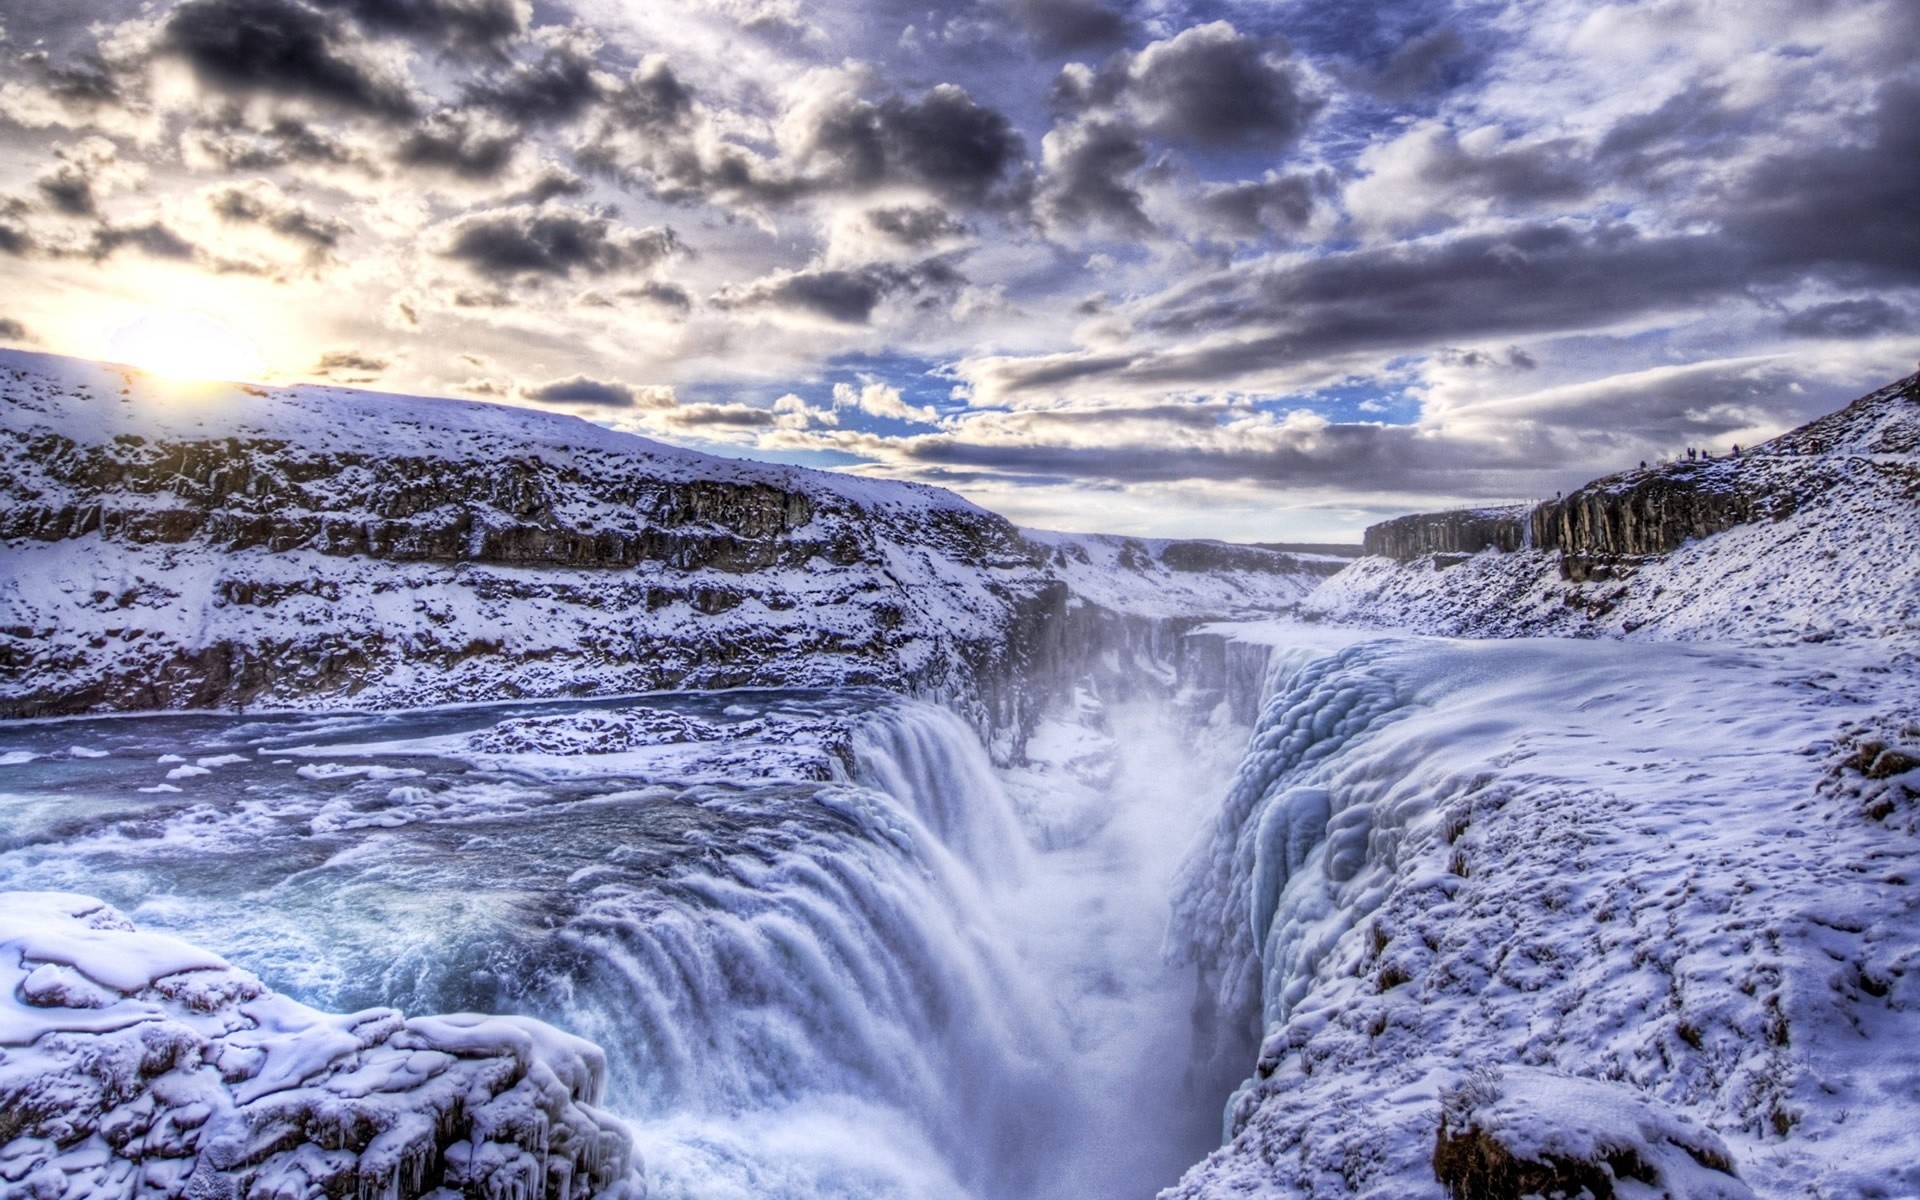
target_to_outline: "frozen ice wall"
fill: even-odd
[[[1191,1172],[1173,1196],[1200,1200],[1259,1186],[1302,1196],[1441,1197],[1434,1142],[1447,1103],[1462,1145],[1615,1164],[1655,1191],[1673,1195],[1902,1194],[1919,1189],[1897,1100],[1920,1075],[1920,1001],[1908,980],[1920,923],[1908,892],[1920,869],[1907,801],[1863,803],[1841,784],[1881,764],[1884,725],[1915,702],[1911,674],[1885,670],[1881,648],[1657,646],[1547,641],[1471,642],[1400,638],[1353,645],[1294,673],[1269,701],[1226,805],[1189,865],[1176,902],[1176,941],[1187,940],[1218,1004],[1258,1024],[1263,1048],[1228,1115],[1229,1144]]]

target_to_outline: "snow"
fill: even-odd
[[[0,1103],[11,1119],[0,1153],[0,1189],[9,1194],[104,1200],[134,1194],[200,1196],[242,1187],[248,1195],[418,1194],[425,1179],[440,1176],[446,1186],[492,1196],[644,1197],[627,1131],[593,1106],[604,1086],[605,1062],[597,1047],[525,1018],[463,1015],[406,1019],[388,1008],[334,1017],[276,995],[220,957],[171,936],[138,930],[117,911],[93,898],[66,893],[9,892],[0,903]]]
[[[1584,1127],[1580,1099],[1704,1128],[1725,1141],[1740,1176],[1760,1195],[1893,1195],[1920,1189],[1909,1149],[1920,1132],[1904,1099],[1920,1087],[1920,898],[1920,842],[1898,830],[1918,798],[1901,783],[1892,799],[1873,785],[1907,777],[1896,751],[1877,782],[1844,765],[1920,739],[1913,674],[1885,670],[1871,644],[1773,648],[1537,640],[1471,642],[1400,638],[1359,642],[1299,669],[1276,691],[1225,806],[1188,867],[1176,928],[1223,1008],[1251,1014],[1265,1038],[1257,1070],[1230,1110],[1233,1138],[1172,1195],[1440,1196],[1431,1159],[1442,1094],[1481,1067],[1510,1065],[1551,1073],[1501,1114],[1535,1108],[1564,1135]],[[1670,1174],[1680,1161],[1642,1139]],[[1689,1185],[1670,1194],[1738,1195]]]
[[[1285,553],[1232,544],[1078,534],[1022,529],[1022,535],[1031,543],[1051,550],[1047,568],[1070,586],[1075,597],[1114,611],[1156,618],[1194,617],[1241,618],[1287,610],[1311,591],[1321,578],[1345,565],[1348,560],[1324,554]],[[1203,570],[1179,562],[1183,552],[1208,565]]]
[[[1362,559],[1315,590],[1302,609],[1332,620],[1378,628],[1475,637],[1539,636],[1622,637],[1632,640],[1716,640],[1778,645],[1839,640],[1886,640],[1894,651],[1920,646],[1920,382],[1908,379],[1738,458],[1685,466],[1701,488],[1740,489],[1763,498],[1774,514],[1686,543],[1666,554],[1624,567],[1624,577],[1576,584],[1561,580],[1559,552],[1527,549],[1511,553],[1487,550],[1449,567],[1431,557],[1404,564],[1380,557]],[[1632,472],[1592,486],[1622,488],[1648,472]]]
[[[0,351],[0,439],[18,470],[6,482],[0,513],[35,535],[0,542],[0,642],[11,646],[0,701],[18,712],[219,705],[396,708],[529,697],[625,694],[659,688],[884,686],[962,707],[982,729],[1005,720],[987,702],[1007,665],[1029,651],[1008,641],[1052,612],[1062,582],[1085,590],[1076,600],[1132,617],[1202,619],[1281,611],[1336,562],[1240,547],[1019,533],[1001,519],[940,490],[705,456],[533,410],[312,387],[171,389],[120,368]],[[402,547],[385,556],[333,553],[363,531],[517,527],[511,499],[469,497],[454,487],[438,510],[395,521],[376,467],[400,459],[452,481],[484,476],[502,461],[539,467],[534,524],[579,535],[665,536],[648,502],[670,484],[753,485],[806,499],[811,518],[772,539],[769,565],[683,561],[663,550],[623,565],[565,566],[424,560]],[[75,462],[154,459],[192,449],[212,476],[122,486],[71,468]],[[690,517],[668,533],[734,538],[714,521]],[[214,488],[226,476],[277,488],[270,513],[246,487]],[[1016,758],[1019,730],[994,729],[1000,759]],[[280,521],[285,545],[246,533]],[[1223,570],[1191,569],[1225,556]]]

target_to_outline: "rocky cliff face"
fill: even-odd
[[[1313,557],[1207,543],[1129,542],[1022,533],[1000,517],[938,490],[713,458],[534,411],[309,388],[170,391],[131,373],[37,355],[0,355],[0,557],[0,717],[127,709],[345,704],[373,707],[691,687],[876,685],[944,699],[964,711],[1010,756],[1058,680],[1104,650],[1114,621],[1246,615],[1297,600],[1329,567]],[[1076,593],[1068,577],[1096,559],[1120,574],[1096,600]]]
[[[1369,529],[1367,546],[1374,554],[1318,591],[1307,606],[1329,617],[1451,634],[1637,635],[1655,637],[1755,637],[1775,641],[1920,633],[1920,375],[1868,395],[1844,409],[1734,457],[1666,464],[1605,477],[1527,512],[1528,542],[1516,548],[1489,541],[1498,554],[1423,551],[1418,529],[1471,528],[1473,512],[1406,518]]]
[[[1408,515],[1366,528],[1363,541],[1364,554],[1385,556],[1403,562],[1429,555],[1442,555],[1454,559],[1490,548],[1510,552],[1522,548],[1527,536],[1527,510],[1523,505]]]

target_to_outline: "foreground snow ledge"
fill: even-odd
[[[598,1047],[529,1018],[465,1015],[407,1019],[389,1008],[333,1016],[271,993],[252,975],[176,938],[139,930],[102,901],[71,893],[0,893],[0,1193],[53,1197],[149,1195],[175,1197],[457,1196],[642,1199],[637,1157],[624,1127],[592,1106],[604,1084],[605,1059]]]

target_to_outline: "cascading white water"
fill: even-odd
[[[885,709],[860,726],[853,736],[857,781],[884,793],[915,816],[945,848],[956,854],[979,879],[993,886],[1017,882],[1028,864],[1029,850],[1002,784],[973,732],[950,710],[916,702]]]
[[[46,729],[33,771],[70,801],[31,816],[0,853],[0,887],[79,887],[257,968],[277,987],[330,1008],[394,1002],[414,1011],[477,1009],[535,1014],[602,1043],[610,1059],[611,1104],[634,1124],[655,1200],[896,1197],[913,1200],[1073,1200],[1090,1194],[1143,1200],[1209,1147],[1222,1089],[1189,1080],[1191,980],[1159,960],[1173,861],[1217,787],[1196,754],[1144,707],[1099,750],[1121,764],[1097,787],[1040,771],[1026,785],[1086,789],[1074,838],[1037,853],[974,731],[946,710],[872,693],[655,698],[633,705],[532,705],[329,723],[138,720]],[[141,793],[168,773],[161,754],[213,765],[182,773],[179,793]],[[107,758],[68,755],[67,742],[100,744]]]

